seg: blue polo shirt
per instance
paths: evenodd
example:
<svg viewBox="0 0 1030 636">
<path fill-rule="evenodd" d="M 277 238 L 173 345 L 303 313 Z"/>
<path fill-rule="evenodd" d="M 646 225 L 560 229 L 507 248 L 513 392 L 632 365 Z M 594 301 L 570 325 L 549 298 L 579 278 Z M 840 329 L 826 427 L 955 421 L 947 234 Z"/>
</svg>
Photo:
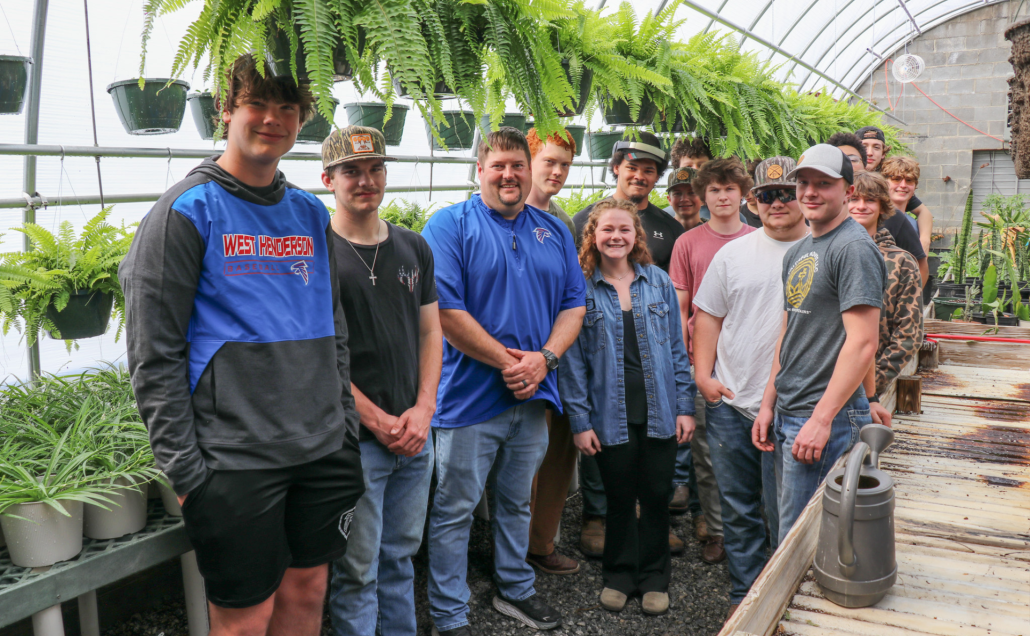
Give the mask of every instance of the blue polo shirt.
<svg viewBox="0 0 1030 636">
<path fill-rule="evenodd" d="M 536 352 L 545 345 L 559 311 L 585 306 L 585 282 L 571 235 L 559 219 L 528 204 L 514 220 L 507 220 L 486 206 L 478 194 L 467 201 L 437 211 L 430 218 L 422 233 L 433 251 L 440 310 L 455 309 L 466 311 L 494 338 L 507 347 Z M 481 423 L 521 403 L 506 386 L 501 371 L 465 355 L 445 340 L 437 406 L 431 425 L 442 428 L 455 428 Z M 532 399 L 548 400 L 557 411 L 562 411 L 557 389 L 557 372 L 549 373 Z"/>
</svg>

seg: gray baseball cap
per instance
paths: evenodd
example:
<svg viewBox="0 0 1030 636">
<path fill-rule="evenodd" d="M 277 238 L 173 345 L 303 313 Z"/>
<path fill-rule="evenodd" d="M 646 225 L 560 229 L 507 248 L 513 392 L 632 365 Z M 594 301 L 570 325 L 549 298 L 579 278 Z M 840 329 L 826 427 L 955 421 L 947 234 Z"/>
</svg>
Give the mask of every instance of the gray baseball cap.
<svg viewBox="0 0 1030 636">
<path fill-rule="evenodd" d="M 850 161 L 839 148 L 826 144 L 818 144 L 805 151 L 800 157 L 796 167 L 787 174 L 786 179 L 795 182 L 798 171 L 806 168 L 816 170 L 832 178 L 842 178 L 849 184 L 854 183 L 854 172 Z"/>
</svg>

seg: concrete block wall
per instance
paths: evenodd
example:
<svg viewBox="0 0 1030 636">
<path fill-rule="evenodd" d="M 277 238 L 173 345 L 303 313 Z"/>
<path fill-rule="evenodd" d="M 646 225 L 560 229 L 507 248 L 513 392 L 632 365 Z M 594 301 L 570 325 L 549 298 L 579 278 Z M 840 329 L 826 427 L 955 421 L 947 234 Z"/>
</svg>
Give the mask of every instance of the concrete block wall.
<svg viewBox="0 0 1030 636">
<path fill-rule="evenodd" d="M 1020 11 L 1015 21 L 1026 19 L 1030 6 L 1020 7 L 1020 0 L 1010 0 L 971 11 L 925 32 L 908 44 L 908 53 L 919 55 L 926 61 L 926 68 L 916 83 L 926 94 L 957 117 L 985 132 L 1007 141 L 1008 79 L 1014 74 L 1008 60 L 1011 45 L 1002 34 L 1013 22 L 1013 12 Z M 1002 149 L 1002 143 L 959 123 L 910 85 L 902 87 L 888 70 L 890 99 L 899 118 L 907 122 L 905 127 L 886 117 L 884 122 L 898 125 L 920 164 L 921 176 L 917 194 L 934 214 L 936 229 L 953 231 L 960 224 L 967 191 L 976 167 L 971 165 L 973 150 Z M 885 110 L 889 109 L 883 65 L 879 65 L 857 92 Z M 902 47 L 887 56 L 893 59 L 905 53 Z"/>
</svg>

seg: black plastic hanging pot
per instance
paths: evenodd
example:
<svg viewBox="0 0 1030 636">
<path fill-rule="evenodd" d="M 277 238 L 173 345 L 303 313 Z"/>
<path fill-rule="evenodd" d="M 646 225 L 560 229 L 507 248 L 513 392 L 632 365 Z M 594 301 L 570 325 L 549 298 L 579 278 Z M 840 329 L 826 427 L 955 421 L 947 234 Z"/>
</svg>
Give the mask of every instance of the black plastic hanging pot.
<svg viewBox="0 0 1030 636">
<path fill-rule="evenodd" d="M 32 62 L 30 57 L 7 55 L 0 55 L 0 114 L 18 114 L 23 110 L 28 83 L 29 66 Z"/>
<path fill-rule="evenodd" d="M 116 110 L 126 132 L 132 135 L 151 135 L 172 133 L 178 131 L 184 117 L 189 84 L 182 80 L 173 80 L 169 86 L 167 78 L 149 78 L 144 80 L 144 88 L 140 90 L 136 79 L 114 82 L 107 87 L 107 91 L 113 98 Z"/>
<path fill-rule="evenodd" d="M 353 79 L 355 73 L 353 68 L 346 56 L 346 45 L 341 41 L 333 53 L 333 64 L 334 68 L 333 79 L 334 82 L 348 81 Z M 357 40 L 357 54 L 360 58 L 364 50 L 365 35 L 363 30 L 359 30 Z"/>
<path fill-rule="evenodd" d="M 602 109 L 606 124 L 611 125 L 648 125 L 654 122 L 658 107 L 647 97 L 643 96 L 637 119 L 631 117 L 630 103 L 620 100 L 612 100 L 609 106 L 602 101 Z"/>
<path fill-rule="evenodd" d="M 332 131 L 332 124 L 321 113 L 316 110 L 312 116 L 303 126 L 297 136 L 297 142 L 304 143 L 315 143 L 320 144 L 329 136 Z M 333 97 L 334 108 L 333 109 L 335 117 L 335 111 L 341 102 Z"/>
<path fill-rule="evenodd" d="M 213 140 L 215 131 L 217 127 L 219 114 L 215 106 L 213 96 L 208 92 L 199 93 L 198 92 L 188 93 L 187 100 L 190 106 L 191 113 L 197 129 L 202 139 L 209 140 Z"/>
<path fill-rule="evenodd" d="M 448 98 L 456 95 L 456 92 L 442 80 L 435 82 L 434 89 L 434 96 L 438 99 Z M 411 96 L 396 77 L 393 81 L 394 89 L 400 97 L 409 97 Z"/>
<path fill-rule="evenodd" d="M 102 336 L 107 330 L 113 303 L 113 294 L 88 290 L 83 290 L 71 293 L 68 303 L 60 312 L 51 304 L 46 311 L 46 316 L 54 325 L 59 333 L 49 332 L 51 339 L 74 340 Z"/>
<path fill-rule="evenodd" d="M 498 127 L 513 127 L 519 130 L 524 134 L 528 133 L 530 126 L 525 115 L 521 113 L 505 113 Z M 482 134 L 486 134 L 492 131 L 490 115 L 483 115 L 480 122 Z"/>
<path fill-rule="evenodd" d="M 586 129 L 586 126 L 580 125 L 569 125 L 564 127 L 572 137 L 576 147 L 575 156 L 581 156 L 584 148 L 584 137 Z"/>
<path fill-rule="evenodd" d="M 471 111 L 451 110 L 443 112 L 446 127 L 441 123 L 439 133 L 446 145 L 446 148 L 440 144 L 434 135 L 429 120 L 425 121 L 426 131 L 434 150 L 470 149 L 473 145 L 475 133 L 475 114 Z"/>
<path fill-rule="evenodd" d="M 291 56 L 289 36 L 285 31 L 273 28 L 266 40 L 265 53 L 265 59 L 268 68 L 273 78 L 293 78 L 290 62 Z M 299 30 L 297 28 L 298 47 L 294 58 L 297 66 L 297 81 L 303 81 L 309 79 Z"/>
<path fill-rule="evenodd" d="M 562 66 L 568 80 L 572 86 L 573 92 L 578 94 L 573 108 L 563 111 L 558 111 L 559 116 L 568 117 L 582 115 L 586 106 L 592 86 L 593 71 L 585 67 L 582 68 L 580 80 L 578 86 L 572 83 L 571 68 L 569 61 L 563 61 Z"/>
<path fill-rule="evenodd" d="M 384 120 L 386 112 L 386 104 L 374 102 L 345 103 L 345 109 L 349 124 L 371 127 L 383 132 L 387 145 L 392 146 L 400 145 L 403 134 L 406 117 L 409 107 L 395 103 L 392 107 L 392 112 L 390 120 L 384 124 Z"/>
<path fill-rule="evenodd" d="M 592 132 L 587 134 L 587 142 L 590 152 L 590 158 L 595 161 L 600 160 L 607 160 L 611 158 L 615 144 L 622 139 L 623 135 L 622 131 L 613 131 L 609 132 Z"/>
<path fill-rule="evenodd" d="M 656 132 L 666 132 L 676 134 L 692 132 L 696 131 L 698 127 L 697 121 L 693 117 L 689 117 L 685 123 L 682 115 L 676 114 L 675 118 L 670 125 L 668 120 L 663 113 L 659 113 L 653 123 L 653 127 Z"/>
</svg>

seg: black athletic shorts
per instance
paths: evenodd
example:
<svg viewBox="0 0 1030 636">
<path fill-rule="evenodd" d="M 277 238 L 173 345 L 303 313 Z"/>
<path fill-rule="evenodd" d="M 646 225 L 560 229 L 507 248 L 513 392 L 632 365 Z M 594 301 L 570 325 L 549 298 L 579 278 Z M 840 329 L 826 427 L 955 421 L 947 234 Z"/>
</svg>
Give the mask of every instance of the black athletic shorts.
<svg viewBox="0 0 1030 636">
<path fill-rule="evenodd" d="M 340 450 L 312 462 L 285 468 L 257 470 L 209 470 L 204 483 L 189 493 L 182 508 L 187 533 L 197 556 L 199 569 L 204 578 L 208 600 L 218 606 L 229 608 L 250 607 L 261 603 L 276 591 L 288 567 L 303 568 L 325 564 L 345 554 L 354 509 L 364 490 L 359 446 L 349 435 Z"/>
</svg>

